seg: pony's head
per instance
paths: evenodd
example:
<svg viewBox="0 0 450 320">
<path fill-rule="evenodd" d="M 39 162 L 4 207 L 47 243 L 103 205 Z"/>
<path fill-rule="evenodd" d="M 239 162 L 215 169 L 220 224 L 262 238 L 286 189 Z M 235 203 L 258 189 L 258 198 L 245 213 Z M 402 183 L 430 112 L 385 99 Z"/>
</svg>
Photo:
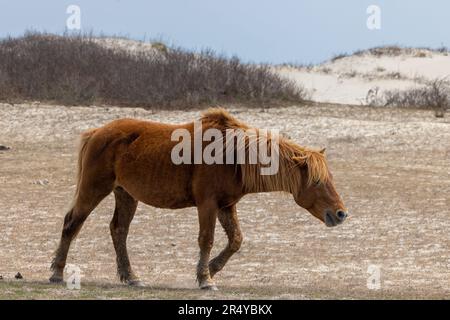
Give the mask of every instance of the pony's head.
<svg viewBox="0 0 450 320">
<path fill-rule="evenodd" d="M 298 187 L 293 194 L 296 203 L 310 212 L 314 216 L 323 222 L 329 227 L 333 227 L 342 223 L 347 217 L 347 211 L 339 195 L 336 190 L 333 182 L 333 178 L 328 168 L 323 148 L 323 151 L 306 151 L 300 156 L 293 157 L 296 167 L 300 172 L 301 179 Z"/>
</svg>

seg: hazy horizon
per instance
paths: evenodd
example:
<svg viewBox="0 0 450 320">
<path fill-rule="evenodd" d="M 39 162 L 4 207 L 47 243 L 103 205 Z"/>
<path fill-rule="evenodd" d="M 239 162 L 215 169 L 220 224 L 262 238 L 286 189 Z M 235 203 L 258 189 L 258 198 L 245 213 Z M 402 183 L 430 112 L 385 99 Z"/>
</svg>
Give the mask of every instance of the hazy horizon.
<svg viewBox="0 0 450 320">
<path fill-rule="evenodd" d="M 65 12 L 69 5 L 78 5 L 81 10 L 81 32 L 92 32 L 96 34 L 123 36 L 138 40 L 161 39 L 170 44 L 193 50 L 208 48 L 229 55 L 237 55 L 245 61 L 277 63 L 317 63 L 329 59 L 336 54 L 352 52 L 377 46 L 394 44 L 403 46 L 436 48 L 450 45 L 450 36 L 446 31 L 450 29 L 450 22 L 446 16 L 450 8 L 450 3 L 438 0 L 431 0 L 426 4 L 417 0 L 409 1 L 403 0 L 391 1 L 349 0 L 342 2 L 336 2 L 323 0 L 307 1 L 284 0 L 275 2 L 266 0 L 249 0 L 245 2 L 230 0 L 226 4 L 205 0 L 198 0 L 187 2 L 172 0 L 162 2 L 137 0 L 127 2 L 119 0 L 111 1 L 101 0 L 94 3 L 86 0 L 74 1 L 65 1 L 45 0 L 38 3 L 28 3 L 22 0 L 12 2 L 0 1 L 0 37 L 21 35 L 27 30 L 43 31 L 62 34 L 66 29 L 66 21 L 71 15 Z M 381 30 L 369 30 L 366 24 L 369 15 L 366 11 L 370 5 L 377 5 L 381 10 Z"/>
</svg>

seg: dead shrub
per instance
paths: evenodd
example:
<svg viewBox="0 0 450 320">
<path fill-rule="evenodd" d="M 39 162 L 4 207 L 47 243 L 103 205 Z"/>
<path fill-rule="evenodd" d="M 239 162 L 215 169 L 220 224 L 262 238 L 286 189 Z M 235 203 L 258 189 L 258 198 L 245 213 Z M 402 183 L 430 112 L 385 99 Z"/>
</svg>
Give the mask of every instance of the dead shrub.
<svg viewBox="0 0 450 320">
<path fill-rule="evenodd" d="M 445 112 L 450 106 L 450 85 L 448 81 L 440 79 L 437 80 L 429 81 L 425 86 L 402 91 L 396 90 L 391 90 L 385 91 L 372 102 L 373 105 L 378 105 L 399 107 L 406 108 L 415 108 L 430 109 L 434 110 L 437 117 L 443 117 Z"/>
<path fill-rule="evenodd" d="M 93 35 L 67 35 L 61 36 L 39 33 L 28 33 L 19 38 L 7 38 L 0 41 L 0 99 L 7 100 L 12 96 L 24 100 L 35 100 L 52 102 L 70 105 L 90 105 L 95 103 L 128 106 L 176 108 L 184 108 L 201 104 L 210 104 L 226 102 L 251 102 L 262 103 L 282 100 L 300 102 L 304 100 L 306 91 L 291 81 L 281 77 L 268 66 L 242 63 L 238 58 L 226 58 L 208 50 L 198 53 L 176 48 L 167 49 L 165 45 L 157 43 L 155 47 L 159 54 L 149 54 L 105 47 L 94 41 Z"/>
</svg>

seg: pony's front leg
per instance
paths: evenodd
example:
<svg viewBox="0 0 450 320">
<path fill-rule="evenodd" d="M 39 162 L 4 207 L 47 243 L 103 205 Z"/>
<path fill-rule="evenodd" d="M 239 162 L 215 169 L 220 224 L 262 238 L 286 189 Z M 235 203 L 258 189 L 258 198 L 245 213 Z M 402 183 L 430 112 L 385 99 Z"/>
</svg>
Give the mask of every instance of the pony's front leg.
<svg viewBox="0 0 450 320">
<path fill-rule="evenodd" d="M 218 290 L 211 278 L 208 263 L 209 263 L 210 255 L 214 240 L 214 234 L 218 208 L 216 202 L 208 201 L 198 206 L 199 226 L 199 231 L 198 242 L 200 249 L 200 256 L 197 267 L 197 280 L 201 289 L 214 290 Z"/>
</svg>

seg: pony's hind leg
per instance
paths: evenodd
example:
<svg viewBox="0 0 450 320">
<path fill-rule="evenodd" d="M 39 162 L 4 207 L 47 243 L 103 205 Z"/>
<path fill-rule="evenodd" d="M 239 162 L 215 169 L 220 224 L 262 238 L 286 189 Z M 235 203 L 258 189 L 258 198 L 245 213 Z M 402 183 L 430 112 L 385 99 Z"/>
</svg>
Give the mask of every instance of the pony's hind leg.
<svg viewBox="0 0 450 320">
<path fill-rule="evenodd" d="M 134 216 L 137 207 L 138 201 L 135 199 L 121 187 L 116 187 L 114 191 L 116 201 L 116 205 L 113 218 L 110 224 L 110 229 L 113 242 L 116 253 L 117 269 L 120 281 L 132 285 L 141 285 L 138 279 L 135 275 L 132 270 L 127 251 L 126 242 L 130 224 Z"/>
<path fill-rule="evenodd" d="M 221 251 L 219 255 L 212 259 L 209 265 L 209 271 L 212 278 L 216 273 L 222 269 L 233 254 L 239 250 L 243 239 L 242 234 L 240 229 L 235 205 L 233 205 L 222 209 L 218 212 L 218 217 L 221 224 L 228 237 L 228 243 L 225 249 Z"/>
<path fill-rule="evenodd" d="M 87 193 L 83 194 L 84 198 L 78 195 L 73 207 L 66 215 L 64 219 L 64 224 L 59 245 L 56 251 L 55 257 L 52 263 L 51 267 L 53 274 L 50 278 L 51 282 L 63 282 L 63 273 L 70 245 L 72 241 L 80 231 L 83 224 L 89 215 L 95 208 L 110 192 L 103 191 L 105 192 L 91 194 Z"/>
</svg>

